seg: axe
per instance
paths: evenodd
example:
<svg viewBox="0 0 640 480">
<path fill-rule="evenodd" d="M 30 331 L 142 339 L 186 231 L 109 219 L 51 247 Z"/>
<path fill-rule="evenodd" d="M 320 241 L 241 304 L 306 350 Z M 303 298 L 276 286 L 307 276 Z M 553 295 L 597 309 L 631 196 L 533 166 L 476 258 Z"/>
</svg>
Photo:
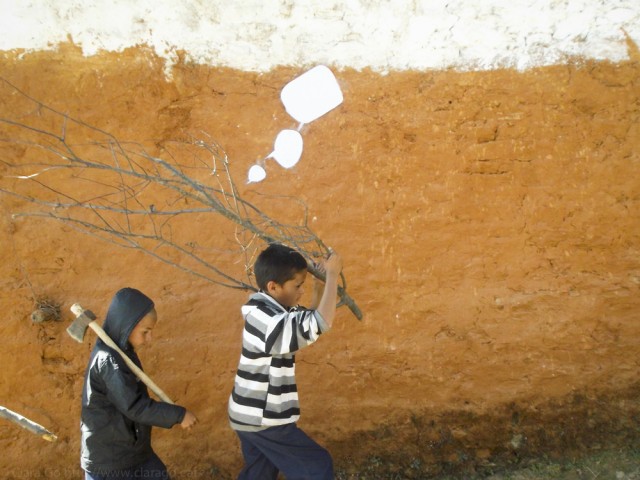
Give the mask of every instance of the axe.
<svg viewBox="0 0 640 480">
<path fill-rule="evenodd" d="M 0 406 L 0 416 L 13 422 L 48 441 L 53 441 L 57 440 L 57 436 L 39 424 L 25 417 L 2 406 Z"/>
<path fill-rule="evenodd" d="M 67 333 L 77 342 L 82 343 L 88 326 L 92 329 L 104 343 L 117 352 L 123 359 L 132 372 L 164 402 L 174 404 L 174 403 L 138 366 L 121 350 L 96 321 L 96 316 L 89 310 L 84 310 L 79 304 L 75 304 L 71 307 L 71 311 L 77 316 L 73 322 L 67 329 Z"/>
</svg>

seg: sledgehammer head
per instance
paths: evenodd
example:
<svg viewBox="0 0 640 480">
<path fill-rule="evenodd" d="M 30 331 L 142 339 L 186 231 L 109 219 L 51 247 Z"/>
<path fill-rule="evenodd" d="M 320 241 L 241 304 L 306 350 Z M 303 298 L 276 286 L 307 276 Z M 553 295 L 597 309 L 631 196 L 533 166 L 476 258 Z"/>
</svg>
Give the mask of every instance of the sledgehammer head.
<svg viewBox="0 0 640 480">
<path fill-rule="evenodd" d="M 88 326 L 92 321 L 96 320 L 96 316 L 89 310 L 84 310 L 79 304 L 75 304 L 71 307 L 71 311 L 76 315 L 76 319 L 73 322 L 67 329 L 67 333 L 75 340 L 80 343 L 82 343 Z"/>
</svg>

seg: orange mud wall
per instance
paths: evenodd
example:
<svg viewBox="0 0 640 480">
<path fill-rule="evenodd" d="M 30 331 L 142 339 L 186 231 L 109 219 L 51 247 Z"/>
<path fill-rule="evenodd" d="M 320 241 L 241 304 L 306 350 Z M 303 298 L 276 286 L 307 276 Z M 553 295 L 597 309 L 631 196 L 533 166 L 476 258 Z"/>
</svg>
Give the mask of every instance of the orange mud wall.
<svg viewBox="0 0 640 480">
<path fill-rule="evenodd" d="M 406 475 L 473 470 L 543 454 L 561 456 L 637 441 L 640 285 L 640 67 L 637 56 L 627 63 L 581 62 L 520 72 L 509 70 L 463 73 L 451 71 L 402 72 L 336 71 L 345 99 L 341 106 L 303 129 L 304 151 L 301 162 L 288 172 L 269 162 L 267 179 L 259 185 L 244 185 L 248 167 L 271 151 L 277 131 L 296 126 L 279 101 L 280 88 L 305 69 L 284 68 L 262 74 L 179 64 L 167 81 L 161 61 L 144 49 L 85 58 L 70 44 L 55 52 L 2 56 L 0 75 L 46 104 L 126 140 L 162 142 L 190 133 L 206 132 L 226 149 L 236 181 L 243 191 L 291 196 L 306 202 L 313 231 L 343 256 L 348 289 L 364 313 L 362 322 L 342 307 L 333 330 L 297 358 L 302 407 L 300 426 L 331 450 L 337 467 L 347 473 L 395 471 Z M 192 432 L 156 430 L 153 444 L 176 478 L 230 478 L 242 466 L 238 442 L 226 421 L 226 401 L 233 382 L 242 326 L 238 309 L 248 293 L 211 285 L 141 254 L 101 242 L 54 221 L 11 218 L 26 205 L 11 197 L 1 196 L 0 403 L 55 431 L 59 440 L 52 444 L 0 419 L 3 478 L 78 478 L 80 398 L 83 372 L 95 336 L 89 332 L 85 344 L 75 343 L 64 333 L 76 301 L 103 318 L 113 292 L 124 286 L 136 286 L 155 299 L 160 317 L 154 343 L 140 353 L 146 371 L 172 398 L 197 413 L 201 423 Z M 60 302 L 64 321 L 33 324 L 30 317 L 37 297 Z M 7 176 L 6 160 L 20 163 L 20 149 L 3 144 L 0 170 Z M 217 234 L 216 218 L 192 226 Z M 1 118 L 12 102 L 0 98 Z"/>
</svg>

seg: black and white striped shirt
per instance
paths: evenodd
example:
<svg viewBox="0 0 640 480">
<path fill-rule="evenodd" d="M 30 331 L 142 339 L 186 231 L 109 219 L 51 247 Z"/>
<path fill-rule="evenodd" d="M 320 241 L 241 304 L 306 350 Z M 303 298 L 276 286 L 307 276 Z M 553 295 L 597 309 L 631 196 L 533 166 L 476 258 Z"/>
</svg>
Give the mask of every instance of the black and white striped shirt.
<svg viewBox="0 0 640 480">
<path fill-rule="evenodd" d="M 242 351 L 232 393 L 229 399 L 228 410 L 231 427 L 237 430 L 256 431 L 273 426 L 296 422 L 300 416 L 300 412 L 295 374 L 295 352 L 313 343 L 329 328 L 320 314 L 316 310 L 300 309 L 288 310 L 267 294 L 259 292 L 252 295 L 247 303 L 242 308 L 242 314 L 245 321 L 242 340 Z"/>
</svg>

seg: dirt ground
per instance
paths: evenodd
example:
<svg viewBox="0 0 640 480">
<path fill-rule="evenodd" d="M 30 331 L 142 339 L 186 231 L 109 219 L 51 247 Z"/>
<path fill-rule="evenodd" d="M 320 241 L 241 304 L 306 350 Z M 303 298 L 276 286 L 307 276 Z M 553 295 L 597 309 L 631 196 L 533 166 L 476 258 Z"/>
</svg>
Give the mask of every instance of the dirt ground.
<svg viewBox="0 0 640 480">
<path fill-rule="evenodd" d="M 73 44 L 52 52 L 0 54 L 0 77 L 52 108 L 125 140 L 158 147 L 186 135 L 215 139 L 229 155 L 231 172 L 240 191 L 275 218 L 302 219 L 306 205 L 311 229 L 344 257 L 348 290 L 365 315 L 361 322 L 343 307 L 331 332 L 297 357 L 302 414 L 300 426 L 332 452 L 340 478 L 596 478 L 565 466 L 586 455 L 603 457 L 639 442 L 640 279 L 640 57 L 631 45 L 632 60 L 621 63 L 579 61 L 526 71 L 455 72 L 451 71 L 403 72 L 335 71 L 346 100 L 335 110 L 303 128 L 304 152 L 300 163 L 289 171 L 267 162 L 268 179 L 254 186 L 243 183 L 249 166 L 272 151 L 274 138 L 282 128 L 298 128 L 280 103 L 280 88 L 306 69 L 282 68 L 262 74 L 179 63 L 167 80 L 160 60 L 143 48 L 85 58 Z M 226 402 L 233 382 L 242 326 L 238 311 L 247 293 L 206 282 L 137 251 L 99 240 L 58 221 L 13 215 L 35 208 L 28 200 L 0 195 L 0 309 L 0 403 L 55 431 L 59 440 L 50 444 L 11 423 L 0 421 L 3 478 L 79 478 L 79 406 L 83 371 L 94 339 L 75 344 L 64 331 L 72 317 L 69 307 L 77 301 L 103 318 L 112 294 L 124 285 L 139 288 L 155 299 L 160 317 L 155 342 L 140 353 L 146 371 L 167 392 L 198 415 L 201 424 L 192 432 L 157 429 L 153 444 L 176 478 L 232 478 L 242 465 L 238 443 L 226 420 Z M 15 138 L 15 129 L 0 124 L 0 188 L 28 192 L 40 187 L 15 175 L 29 175 L 33 152 Z M 234 231 L 220 216 L 206 215 L 180 226 L 180 238 L 233 239 Z M 17 92 L 3 83 L 0 89 L 0 118 L 22 121 L 45 114 L 28 106 Z M 61 319 L 34 324 L 30 317 L 39 301 L 60 307 Z M 638 478 L 637 455 L 627 454 L 625 464 L 609 470 L 610 478 Z M 210 251 L 218 266 L 243 269 L 243 259 L 225 249 Z M 529 477 L 533 458 L 555 463 L 548 476 Z M 73 186 L 76 195 L 87 195 L 92 187 Z M 35 179 L 62 178 L 57 171 Z"/>
</svg>

